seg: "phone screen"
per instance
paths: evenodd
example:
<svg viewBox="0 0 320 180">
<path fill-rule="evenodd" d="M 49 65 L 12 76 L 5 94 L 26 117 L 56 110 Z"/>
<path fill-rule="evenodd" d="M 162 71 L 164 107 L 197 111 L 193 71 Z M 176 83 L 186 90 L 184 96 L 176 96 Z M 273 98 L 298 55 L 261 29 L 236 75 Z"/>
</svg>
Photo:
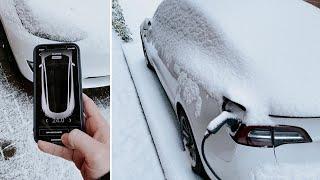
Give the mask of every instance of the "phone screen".
<svg viewBox="0 0 320 180">
<path fill-rule="evenodd" d="M 36 141 L 41 140 L 61 145 L 61 138 L 62 134 L 69 132 L 74 129 L 78 129 L 83 130 L 82 90 L 81 83 L 81 67 L 79 54 L 79 48 L 74 44 L 58 44 L 54 45 L 41 45 L 36 47 L 34 51 L 34 135 Z"/>
</svg>

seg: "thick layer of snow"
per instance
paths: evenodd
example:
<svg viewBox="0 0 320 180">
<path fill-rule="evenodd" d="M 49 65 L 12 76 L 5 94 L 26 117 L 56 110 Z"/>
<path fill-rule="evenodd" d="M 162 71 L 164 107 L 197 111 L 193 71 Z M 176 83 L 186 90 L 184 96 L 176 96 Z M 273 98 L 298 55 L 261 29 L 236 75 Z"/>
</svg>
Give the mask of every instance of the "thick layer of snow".
<svg viewBox="0 0 320 180">
<path fill-rule="evenodd" d="M 184 72 L 177 72 L 177 69 L 176 72 L 178 75 L 178 83 L 179 85 L 177 94 L 182 94 L 182 97 L 188 105 L 194 102 L 196 103 L 195 117 L 199 117 L 200 115 L 202 103 L 202 100 L 200 96 L 200 90 L 198 84 L 188 77 L 186 73 Z"/>
<path fill-rule="evenodd" d="M 113 79 L 112 90 L 113 94 L 112 109 L 113 119 L 112 124 L 113 128 L 112 133 L 113 138 L 112 143 L 113 152 L 112 157 L 112 178 L 121 180 L 136 179 L 164 179 L 160 164 L 145 120 L 134 85 L 125 60 L 123 54 L 118 38 L 113 34 Z"/>
<path fill-rule="evenodd" d="M 244 105 L 247 109 L 249 118 L 248 124 L 273 124 L 268 119 L 269 114 L 296 116 L 320 116 L 319 106 L 320 98 L 318 94 L 320 87 L 316 81 L 320 74 L 318 70 L 320 55 L 317 48 L 320 44 L 319 36 L 315 36 L 320 29 L 320 10 L 302 1 L 296 0 L 273 1 L 258 2 L 251 0 L 236 2 L 230 0 L 222 1 L 217 0 L 209 1 L 175 0 L 165 0 L 160 6 L 153 18 L 151 36 L 152 45 L 158 50 L 158 56 L 165 61 L 168 66 L 173 62 L 178 65 L 195 81 L 205 89 L 213 96 L 226 96 L 235 101 Z"/>
</svg>

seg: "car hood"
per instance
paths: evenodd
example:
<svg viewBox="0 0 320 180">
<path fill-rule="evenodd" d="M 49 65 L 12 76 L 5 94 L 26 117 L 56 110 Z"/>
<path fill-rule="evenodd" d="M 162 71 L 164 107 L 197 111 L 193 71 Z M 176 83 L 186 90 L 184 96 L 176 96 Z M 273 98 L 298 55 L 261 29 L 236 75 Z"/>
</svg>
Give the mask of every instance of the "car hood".
<svg viewBox="0 0 320 180">
<path fill-rule="evenodd" d="M 15 0 L 15 5 L 17 13 L 24 27 L 32 34 L 50 40 L 62 42 L 75 42 L 86 38 L 103 39 L 107 41 L 108 25 L 108 2 L 103 0 L 96 0 L 92 1 L 86 0 L 61 0 L 53 1 L 45 0 L 47 1 L 29 0 Z"/>
<path fill-rule="evenodd" d="M 50 40 L 48 43 L 63 42 L 75 42 L 80 48 L 82 71 L 82 77 L 87 78 L 103 76 L 106 76 L 110 74 L 109 65 L 109 24 L 109 5 L 108 1 L 102 0 L 96 0 L 92 1 L 88 0 L 59 0 L 55 1 L 21 0 L 15 0 L 15 8 L 23 26 L 28 32 L 43 39 Z"/>
</svg>

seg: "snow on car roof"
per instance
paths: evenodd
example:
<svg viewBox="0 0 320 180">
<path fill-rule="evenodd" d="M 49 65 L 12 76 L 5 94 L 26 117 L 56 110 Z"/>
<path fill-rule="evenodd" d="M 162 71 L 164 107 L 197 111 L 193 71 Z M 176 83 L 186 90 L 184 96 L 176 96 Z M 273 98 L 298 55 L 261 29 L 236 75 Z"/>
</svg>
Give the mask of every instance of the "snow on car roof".
<svg viewBox="0 0 320 180">
<path fill-rule="evenodd" d="M 172 11 L 158 9 L 154 18 L 154 25 L 159 27 L 153 27 L 154 34 L 167 30 L 163 28 L 165 22 L 169 23 L 168 27 L 183 35 L 155 35 L 174 43 L 179 48 L 169 47 L 165 51 L 175 51 L 178 58 L 177 64 L 192 75 L 194 80 L 198 81 L 210 93 L 223 95 L 245 106 L 249 112 L 257 114 L 260 119 L 262 113 L 267 119 L 270 114 L 288 116 L 320 116 L 320 85 L 317 81 L 320 76 L 320 50 L 320 36 L 316 35 L 320 32 L 320 10 L 300 0 L 271 0 L 265 1 L 245 0 L 241 1 L 225 0 L 201 0 L 197 1 L 189 0 L 167 0 L 160 6 L 172 6 L 179 16 L 173 19 L 174 23 L 170 23 L 165 16 L 158 16 L 157 13 L 172 13 Z M 195 39 L 184 39 L 191 33 L 198 33 L 196 38 L 201 40 L 201 47 L 192 46 L 198 43 Z M 186 21 L 191 14 L 195 19 L 196 25 Z M 247 123 L 267 123 L 266 121 L 257 119 Z M 191 32 L 189 26 L 199 26 L 197 30 Z M 199 59 L 196 61 L 186 61 L 186 59 Z M 179 41 L 173 42 L 175 37 Z M 205 51 L 196 51 L 198 48 Z M 202 35 L 200 31 L 206 31 Z M 171 60 L 172 57 L 165 57 Z M 180 7 L 175 6 L 180 3 Z M 183 26 L 183 30 L 178 29 Z M 165 46 L 170 46 L 167 42 Z M 206 25 L 210 28 L 205 29 Z M 178 11 L 187 11 L 183 13 Z"/>
<path fill-rule="evenodd" d="M 42 1 L 36 0 L 15 0 L 15 6 L 19 17 L 24 27 L 31 33 L 35 35 L 46 39 L 63 42 L 75 42 L 84 39 L 88 37 L 95 40 L 99 43 L 103 39 L 107 40 L 108 24 L 107 26 L 109 16 L 108 12 L 108 1 L 102 0 L 96 0 L 92 1 L 86 0 L 54 0 L 56 1 L 46 0 Z"/>
<path fill-rule="evenodd" d="M 235 47 L 248 57 L 244 59 L 249 67 L 254 76 L 257 91 L 264 92 L 260 95 L 266 96 L 269 101 L 270 110 L 270 114 L 293 116 L 320 116 L 320 83 L 316 83 L 320 76 L 320 55 L 319 51 L 320 43 L 320 36 L 316 35 L 320 32 L 320 13 L 319 9 L 301 0 L 284 0 L 280 1 L 276 0 L 260 1 L 249 0 L 239 1 L 223 0 L 225 1 L 214 0 L 209 1 L 198 1 L 201 9 L 222 29 L 228 39 L 231 40 Z"/>
</svg>

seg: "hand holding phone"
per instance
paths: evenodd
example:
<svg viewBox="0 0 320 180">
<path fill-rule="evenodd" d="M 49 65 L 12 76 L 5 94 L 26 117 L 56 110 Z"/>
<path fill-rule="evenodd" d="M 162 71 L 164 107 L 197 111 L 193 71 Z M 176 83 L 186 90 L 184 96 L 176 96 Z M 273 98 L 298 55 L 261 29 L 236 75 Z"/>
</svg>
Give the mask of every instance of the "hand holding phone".
<svg viewBox="0 0 320 180">
<path fill-rule="evenodd" d="M 49 154 L 60 157 L 70 161 L 73 161 L 82 174 L 84 179 L 97 179 L 105 174 L 110 171 L 110 129 L 109 125 L 105 120 L 101 114 L 98 108 L 95 104 L 90 98 L 83 94 L 83 99 L 84 109 L 86 117 L 85 125 L 86 133 L 76 129 L 70 132 L 63 135 L 62 141 L 65 147 L 50 143 L 39 140 L 38 145 L 39 149 Z"/>
<path fill-rule="evenodd" d="M 81 74 L 81 68 L 79 47 L 74 44 L 51 44 L 49 45 L 40 45 L 35 48 L 34 53 L 34 135 L 35 141 L 41 140 L 62 145 L 61 140 L 62 134 L 67 133 L 75 129 L 84 130 L 83 123 L 82 97 Z"/>
</svg>

